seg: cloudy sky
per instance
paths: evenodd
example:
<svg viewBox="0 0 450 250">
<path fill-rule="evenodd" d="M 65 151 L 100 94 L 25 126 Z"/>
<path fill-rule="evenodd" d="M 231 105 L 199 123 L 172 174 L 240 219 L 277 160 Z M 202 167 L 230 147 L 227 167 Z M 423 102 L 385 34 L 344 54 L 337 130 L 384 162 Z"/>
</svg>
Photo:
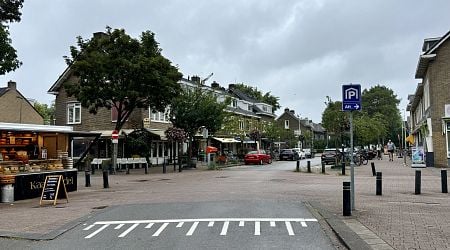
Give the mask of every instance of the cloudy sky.
<svg viewBox="0 0 450 250">
<path fill-rule="evenodd" d="M 154 32 L 165 57 L 177 65 L 184 76 L 198 75 L 203 78 L 214 72 L 208 84 L 215 80 L 223 86 L 233 83 L 244 83 L 279 97 L 282 110 L 287 107 L 319 123 L 327 95 L 334 100 L 341 100 L 341 84 L 360 83 L 363 89 L 379 84 L 391 87 L 402 101 L 401 108 L 405 108 L 407 95 L 413 93 L 418 82 L 414 77 L 418 59 L 424 38 L 443 36 L 450 28 L 450 1 L 442 0 L 429 1 L 417 0 L 282 0 L 196 0 L 115 0 L 39 1 L 25 0 L 21 22 L 12 24 L 10 30 L 13 43 L 23 64 L 20 69 L 0 77 L 0 86 L 6 86 L 7 81 L 16 80 L 20 92 L 29 98 L 33 98 L 42 103 L 50 103 L 55 97 L 46 93 L 66 67 L 63 56 L 69 55 L 69 46 L 75 45 L 76 37 L 91 38 L 93 32 L 104 31 L 106 26 L 125 29 L 131 36 L 138 37 L 142 31 L 149 30 Z"/>
</svg>

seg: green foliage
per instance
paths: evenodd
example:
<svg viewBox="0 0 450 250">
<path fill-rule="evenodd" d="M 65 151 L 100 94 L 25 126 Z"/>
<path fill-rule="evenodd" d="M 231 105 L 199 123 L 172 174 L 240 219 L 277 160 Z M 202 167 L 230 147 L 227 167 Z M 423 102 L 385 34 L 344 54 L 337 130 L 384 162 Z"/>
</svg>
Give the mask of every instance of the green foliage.
<svg viewBox="0 0 450 250">
<path fill-rule="evenodd" d="M 322 115 L 322 126 L 327 130 L 329 135 L 334 135 L 338 139 L 342 134 L 347 129 L 349 125 L 348 114 L 342 111 L 342 102 L 338 101 L 332 101 L 330 97 L 327 96 L 326 108 Z"/>
<path fill-rule="evenodd" d="M 256 100 L 272 105 L 273 109 L 273 113 L 281 107 L 279 103 L 279 97 L 272 96 L 270 92 L 268 92 L 264 94 L 256 88 L 254 87 L 248 86 L 242 83 L 235 85 L 235 88 L 241 91 L 247 95 L 248 96 Z"/>
<path fill-rule="evenodd" d="M 130 150 L 130 153 L 133 154 L 145 156 L 150 156 L 151 147 L 151 143 L 152 139 L 154 139 L 152 134 L 145 129 L 136 129 L 127 136 L 127 142 L 128 150 Z"/>
<path fill-rule="evenodd" d="M 106 33 L 99 33 L 90 40 L 84 40 L 80 37 L 77 38 L 77 47 L 71 46 L 71 57 L 65 57 L 74 75 L 79 78 L 79 82 L 66 84 L 65 87 L 69 96 L 75 96 L 80 102 L 83 107 L 88 108 L 90 112 L 95 114 L 99 108 L 116 108 L 118 115 L 115 129 L 119 131 L 135 108 L 148 108 L 159 111 L 170 105 L 173 98 L 178 96 L 180 91 L 179 81 L 182 75 L 175 66 L 172 66 L 170 61 L 161 55 L 161 50 L 155 39 L 155 34 L 149 31 L 145 31 L 141 35 L 140 40 L 131 38 L 123 29 L 113 29 L 106 27 Z"/>
<path fill-rule="evenodd" d="M 370 117 L 377 117 L 377 120 L 381 122 L 385 125 L 384 132 L 380 134 L 380 138 L 391 139 L 396 142 L 397 138 L 397 135 L 401 133 L 401 119 L 400 112 L 398 108 L 400 101 L 394 93 L 393 90 L 385 86 L 377 85 L 375 86 L 364 90 L 362 94 L 362 103 L 363 111 Z M 385 138 L 386 135 L 389 138 Z"/>
<path fill-rule="evenodd" d="M 9 37 L 9 27 L 6 23 L 15 22 L 19 22 L 21 19 L 21 14 L 20 10 L 23 5 L 23 0 L 2 0 L 0 3 L 0 75 L 3 75 L 20 67 L 22 63 L 17 59 L 16 51 L 11 45 L 12 41 Z"/>
<path fill-rule="evenodd" d="M 52 120 L 54 116 L 55 110 L 55 105 L 54 101 L 49 107 L 47 104 L 42 104 L 38 102 L 37 101 L 34 105 L 34 107 L 38 112 L 44 119 L 44 124 L 48 124 L 47 125 L 51 124 Z"/>
<path fill-rule="evenodd" d="M 190 139 L 192 138 L 199 129 L 203 126 L 207 128 L 210 134 L 212 134 L 221 129 L 222 124 L 226 115 L 224 110 L 227 106 L 227 102 L 221 103 L 217 102 L 216 98 L 212 93 L 203 90 L 199 87 L 192 89 L 184 89 L 178 97 L 174 99 L 170 112 L 170 120 L 175 127 L 184 129 Z"/>
</svg>

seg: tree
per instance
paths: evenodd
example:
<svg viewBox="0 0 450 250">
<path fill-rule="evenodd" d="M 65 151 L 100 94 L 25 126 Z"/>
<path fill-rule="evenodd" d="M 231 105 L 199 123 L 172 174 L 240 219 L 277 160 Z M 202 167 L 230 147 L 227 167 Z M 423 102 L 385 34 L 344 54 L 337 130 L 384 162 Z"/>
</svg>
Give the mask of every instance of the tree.
<svg viewBox="0 0 450 250">
<path fill-rule="evenodd" d="M 170 61 L 162 56 L 160 46 L 155 40 L 155 34 L 149 31 L 143 32 L 139 40 L 131 38 L 123 29 L 112 29 L 107 27 L 106 32 L 95 36 L 90 40 L 84 40 L 80 37 L 76 38 L 78 47 L 71 46 L 71 58 L 66 57 L 66 61 L 75 75 L 79 78 L 79 82 L 66 84 L 65 87 L 69 96 L 75 96 L 83 107 L 88 108 L 91 113 L 96 114 L 99 108 L 105 108 L 110 109 L 114 107 L 117 111 L 117 121 L 114 129 L 119 131 L 127 120 L 131 113 L 137 108 L 151 108 L 152 110 L 163 111 L 180 92 L 180 86 L 178 82 L 182 76 L 176 67 L 171 65 Z"/>
<path fill-rule="evenodd" d="M 134 154 L 138 154 L 144 156 L 146 159 L 147 164 L 145 166 L 145 174 L 148 174 L 148 165 L 151 165 L 150 157 L 151 155 L 151 148 L 152 142 L 154 135 L 153 135 L 147 130 L 143 128 L 139 128 L 130 133 L 126 138 L 127 140 L 127 144 L 129 147 L 131 153 Z"/>
<path fill-rule="evenodd" d="M 8 72 L 13 71 L 21 66 L 22 63 L 18 60 L 17 56 L 16 51 L 11 45 L 12 41 L 9 37 L 9 28 L 8 23 L 15 22 L 20 22 L 21 18 L 21 14 L 20 10 L 23 5 L 23 0 L 2 0 L 0 3 L 0 75 L 3 75 Z"/>
<path fill-rule="evenodd" d="M 92 39 L 86 41 L 81 37 L 77 37 L 77 46 L 70 46 L 71 57 L 65 57 L 66 61 L 74 75 L 78 78 L 78 82 L 67 82 L 64 86 L 69 96 L 75 96 L 84 108 L 88 109 L 90 113 L 96 114 L 99 108 L 115 109 L 117 113 L 117 119 L 114 130 L 119 131 L 135 109 L 142 108 L 163 111 L 180 92 L 180 86 L 178 82 L 182 76 L 176 67 L 171 65 L 171 62 L 162 55 L 154 33 L 146 31 L 141 34 L 140 40 L 131 38 L 123 29 L 112 29 L 108 26 L 105 33 L 96 33 Z M 114 172 L 117 155 L 117 144 L 114 144 L 112 161 Z"/>
<path fill-rule="evenodd" d="M 256 100 L 272 105 L 273 109 L 273 113 L 278 109 L 281 107 L 279 103 L 279 98 L 272 95 L 268 92 L 264 94 L 256 88 L 254 87 L 248 86 L 242 83 L 238 83 L 240 84 L 235 84 L 234 87 L 242 92 L 248 96 Z"/>
<path fill-rule="evenodd" d="M 385 133 L 383 133 L 381 139 L 384 139 L 385 135 L 394 141 L 398 140 L 396 135 L 401 134 L 401 117 L 400 112 L 398 108 L 400 101 L 394 93 L 394 91 L 386 86 L 377 85 L 375 86 L 364 90 L 362 94 L 362 103 L 363 111 L 370 117 L 377 116 L 379 121 L 382 121 L 385 125 Z"/>
<path fill-rule="evenodd" d="M 55 108 L 55 104 L 53 101 L 52 103 L 50 106 L 50 107 L 46 104 L 42 104 L 38 102 L 37 101 L 34 105 L 34 107 L 38 112 L 44 119 L 44 124 L 48 124 L 47 125 L 51 124 L 52 121 L 54 116 Z"/>
<path fill-rule="evenodd" d="M 335 145 L 336 147 L 340 146 L 336 143 L 339 137 L 342 144 L 342 139 L 344 133 L 348 128 L 349 122 L 347 113 L 341 111 L 342 109 L 342 102 L 338 101 L 334 101 L 327 95 L 327 102 L 325 102 L 326 107 L 322 115 L 322 126 L 327 130 L 329 135 L 334 135 Z"/>
<path fill-rule="evenodd" d="M 191 147 L 191 143 L 194 136 L 201 127 L 207 128 L 210 134 L 213 134 L 219 130 L 220 130 L 226 115 L 224 109 L 228 106 L 229 100 L 222 103 L 217 102 L 216 98 L 213 94 L 198 87 L 191 89 L 185 88 L 178 97 L 174 101 L 170 110 L 170 120 L 174 127 L 183 129 L 186 133 L 189 140 L 189 156 L 192 156 Z"/>
</svg>

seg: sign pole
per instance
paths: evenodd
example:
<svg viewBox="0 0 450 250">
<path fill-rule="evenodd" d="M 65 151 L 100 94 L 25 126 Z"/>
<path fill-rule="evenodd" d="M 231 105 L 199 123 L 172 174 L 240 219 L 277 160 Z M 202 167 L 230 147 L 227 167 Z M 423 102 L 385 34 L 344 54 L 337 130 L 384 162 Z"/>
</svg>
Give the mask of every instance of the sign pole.
<svg viewBox="0 0 450 250">
<path fill-rule="evenodd" d="M 350 127 L 350 156 L 351 176 L 351 206 L 352 210 L 355 210 L 355 197 L 354 172 L 354 167 L 353 150 L 353 112 L 351 111 L 349 115 Z"/>
</svg>

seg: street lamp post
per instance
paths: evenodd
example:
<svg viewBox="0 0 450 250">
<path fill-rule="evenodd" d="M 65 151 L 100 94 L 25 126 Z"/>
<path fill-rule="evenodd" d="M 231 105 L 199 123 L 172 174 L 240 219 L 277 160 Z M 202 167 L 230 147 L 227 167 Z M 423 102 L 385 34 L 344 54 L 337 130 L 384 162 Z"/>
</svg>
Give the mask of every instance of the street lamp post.
<svg viewBox="0 0 450 250">
<path fill-rule="evenodd" d="M 299 138 L 298 143 L 298 148 L 302 149 L 302 143 L 300 139 L 301 139 L 302 132 L 301 131 L 301 121 L 299 113 L 297 116 L 298 118 L 298 140 Z"/>
</svg>

